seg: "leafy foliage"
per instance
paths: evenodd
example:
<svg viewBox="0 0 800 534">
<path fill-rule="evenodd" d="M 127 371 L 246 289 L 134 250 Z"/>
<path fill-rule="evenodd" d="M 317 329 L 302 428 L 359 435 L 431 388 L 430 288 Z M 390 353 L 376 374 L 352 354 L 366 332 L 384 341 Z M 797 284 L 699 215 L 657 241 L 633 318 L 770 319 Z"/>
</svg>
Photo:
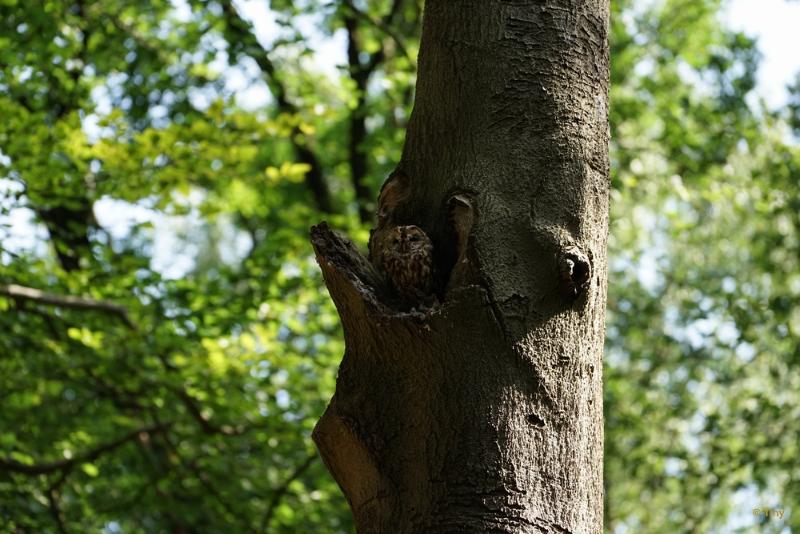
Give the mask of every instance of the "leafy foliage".
<svg viewBox="0 0 800 534">
<path fill-rule="evenodd" d="M 796 305 L 798 294 L 800 149 L 789 141 L 782 113 L 748 106 L 746 98 L 753 89 L 758 56 L 752 39 L 727 31 L 718 24 L 718 4 L 666 0 L 653 11 L 630 12 L 625 5 L 615 4 L 612 95 L 613 181 L 606 385 L 606 474 L 608 527 L 624 531 L 731 530 L 734 525 L 753 524 L 752 508 L 781 508 L 789 511 L 783 520 L 761 518 L 769 532 L 800 525 L 791 512 L 800 504 L 796 461 L 800 401 L 797 377 L 791 370 L 800 357 Z"/>
<path fill-rule="evenodd" d="M 252 2 L 193 0 L 188 2 L 53 0 L 37 3 L 0 1 L 0 318 L 0 529 L 12 531 L 196 532 L 340 532 L 352 529 L 346 504 L 314 452 L 308 435 L 333 390 L 336 367 L 343 350 L 338 322 L 314 263 L 305 233 L 322 214 L 363 241 L 377 187 L 398 159 L 413 92 L 421 6 L 410 0 L 272 2 L 269 11 Z M 800 527 L 797 451 L 800 387 L 794 368 L 800 359 L 800 214 L 800 153 L 789 132 L 797 123 L 796 100 L 779 112 L 751 103 L 758 57 L 754 41 L 719 24 L 720 1 L 663 0 L 644 4 L 612 2 L 612 212 L 606 381 L 606 523 L 611 531 L 724 530 L 736 522 L 753 523 L 752 507 L 785 508 L 784 519 L 760 518 L 766 528 Z M 125 315 L 111 311 L 107 303 L 125 307 Z M 20 286 L 45 293 L 19 293 Z"/>
</svg>

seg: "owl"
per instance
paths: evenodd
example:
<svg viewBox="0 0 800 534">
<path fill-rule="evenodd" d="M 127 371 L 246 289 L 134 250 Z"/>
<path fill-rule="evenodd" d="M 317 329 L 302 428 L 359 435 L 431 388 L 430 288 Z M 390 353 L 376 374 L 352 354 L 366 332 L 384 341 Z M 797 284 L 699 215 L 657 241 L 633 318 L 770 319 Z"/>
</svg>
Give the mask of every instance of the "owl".
<svg viewBox="0 0 800 534">
<path fill-rule="evenodd" d="M 431 294 L 433 290 L 433 245 L 426 233 L 417 226 L 409 225 L 392 227 L 381 243 L 380 256 L 380 263 L 387 274 L 391 283 L 404 300 L 420 301 Z"/>
</svg>

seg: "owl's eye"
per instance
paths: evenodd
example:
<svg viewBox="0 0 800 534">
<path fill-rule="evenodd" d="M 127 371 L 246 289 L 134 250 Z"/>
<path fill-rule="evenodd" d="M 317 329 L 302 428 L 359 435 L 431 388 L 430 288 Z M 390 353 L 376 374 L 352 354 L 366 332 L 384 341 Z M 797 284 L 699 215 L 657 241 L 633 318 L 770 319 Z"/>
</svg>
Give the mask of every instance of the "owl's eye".
<svg viewBox="0 0 800 534">
<path fill-rule="evenodd" d="M 393 239 L 393 243 L 395 244 L 399 244 L 400 240 L 400 239 L 396 237 Z"/>
<path fill-rule="evenodd" d="M 410 239 L 411 242 L 415 242 L 419 241 L 419 236 L 416 235 L 412 235 Z"/>
</svg>

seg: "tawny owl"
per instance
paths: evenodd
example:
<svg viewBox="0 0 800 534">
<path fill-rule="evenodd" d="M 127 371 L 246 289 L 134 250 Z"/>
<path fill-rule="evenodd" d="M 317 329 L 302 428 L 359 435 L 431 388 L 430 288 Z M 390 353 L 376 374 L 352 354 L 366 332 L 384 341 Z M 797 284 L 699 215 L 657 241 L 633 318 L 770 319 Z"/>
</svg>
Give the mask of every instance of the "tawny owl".
<svg viewBox="0 0 800 534">
<path fill-rule="evenodd" d="M 386 272 L 392 284 L 403 299 L 419 301 L 431 294 L 433 289 L 433 245 L 426 233 L 417 226 L 409 225 L 407 226 L 397 226 L 391 229 L 383 240 L 380 253 L 381 265 Z"/>
</svg>

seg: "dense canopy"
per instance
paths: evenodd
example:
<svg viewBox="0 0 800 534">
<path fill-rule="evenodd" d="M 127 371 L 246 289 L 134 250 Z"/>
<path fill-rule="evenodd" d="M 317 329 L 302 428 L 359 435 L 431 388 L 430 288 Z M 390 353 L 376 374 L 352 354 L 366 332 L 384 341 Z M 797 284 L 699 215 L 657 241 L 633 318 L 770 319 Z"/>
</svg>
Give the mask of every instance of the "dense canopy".
<svg viewBox="0 0 800 534">
<path fill-rule="evenodd" d="M 378 187 L 397 161 L 413 96 L 422 0 L 270 1 L 196 0 L 48 0 L 40 2 L 0 0 L 0 398 L 0 530 L 40 532 L 348 532 L 352 527 L 346 503 L 313 449 L 309 434 L 330 396 L 343 349 L 337 316 L 321 282 L 307 238 L 308 226 L 324 217 L 365 244 Z M 800 151 L 792 127 L 800 127 L 800 81 L 785 109 L 769 109 L 754 93 L 758 43 L 722 25 L 723 2 L 714 0 L 613 1 L 611 49 L 612 209 L 605 387 L 606 445 L 606 526 L 620 532 L 704 531 L 763 522 L 768 529 L 800 528 L 800 376 L 794 370 L 800 362 Z M 784 517 L 753 515 L 752 508 L 786 509 Z"/>
</svg>

